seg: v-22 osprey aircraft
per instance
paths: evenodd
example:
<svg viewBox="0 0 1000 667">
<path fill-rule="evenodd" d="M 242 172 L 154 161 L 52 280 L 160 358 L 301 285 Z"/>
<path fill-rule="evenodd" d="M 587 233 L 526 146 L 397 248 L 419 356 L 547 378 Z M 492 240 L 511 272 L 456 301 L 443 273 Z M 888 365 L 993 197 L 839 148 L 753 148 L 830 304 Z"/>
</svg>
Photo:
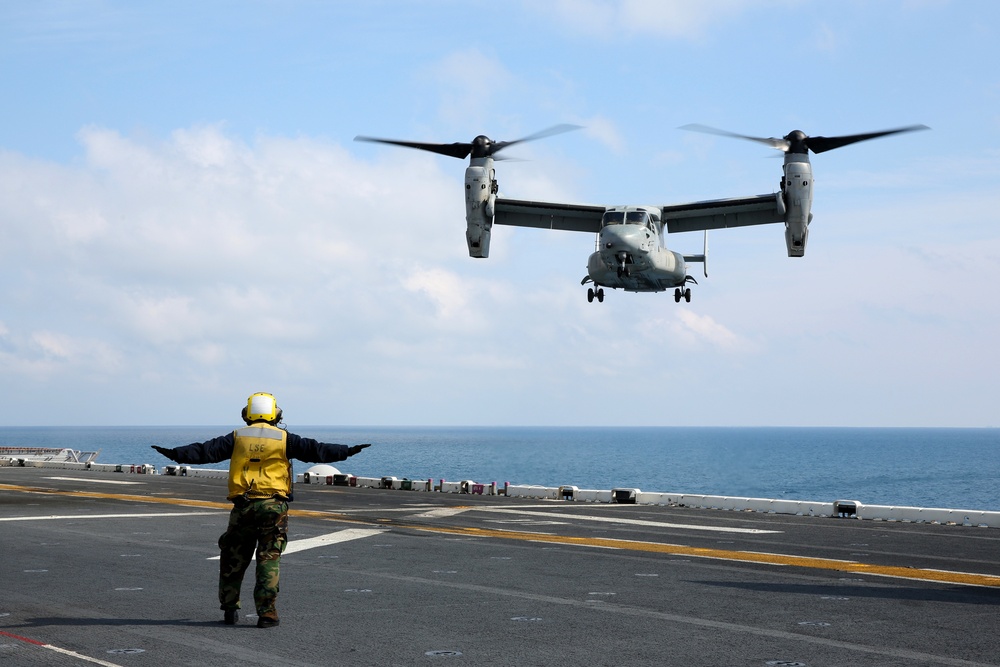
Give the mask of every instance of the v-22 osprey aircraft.
<svg viewBox="0 0 1000 667">
<path fill-rule="evenodd" d="M 810 137 L 798 129 L 780 138 L 764 138 L 737 134 L 701 125 L 686 125 L 683 129 L 761 142 L 784 153 L 783 174 L 778 192 L 745 197 L 660 206 L 599 206 L 510 199 L 500 195 L 494 167 L 495 155 L 507 147 L 580 128 L 574 125 L 558 125 L 518 140 L 496 142 L 481 134 L 472 141 L 447 144 L 425 143 L 359 136 L 354 140 L 381 143 L 423 150 L 460 159 L 471 158 L 465 174 L 466 236 L 470 257 L 488 258 L 493 224 L 597 233 L 596 248 L 588 259 L 587 272 L 580 284 L 592 283 L 587 292 L 588 301 L 604 301 L 604 287 L 634 292 L 659 292 L 674 289 L 674 302 L 691 300 L 690 283 L 698 284 L 687 269 L 688 262 L 701 263 L 707 278 L 707 230 L 783 222 L 788 257 L 804 257 L 812 214 L 813 178 L 809 152 L 819 153 L 877 137 L 928 128 L 922 125 L 837 137 Z M 685 255 L 666 248 L 665 233 L 705 231 L 703 254 Z"/>
</svg>

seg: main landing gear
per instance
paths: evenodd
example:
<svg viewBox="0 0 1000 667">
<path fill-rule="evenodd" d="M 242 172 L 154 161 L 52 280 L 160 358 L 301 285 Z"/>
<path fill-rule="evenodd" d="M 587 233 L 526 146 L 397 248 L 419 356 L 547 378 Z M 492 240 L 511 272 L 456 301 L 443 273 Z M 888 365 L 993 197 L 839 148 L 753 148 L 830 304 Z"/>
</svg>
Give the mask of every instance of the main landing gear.
<svg viewBox="0 0 1000 667">
<path fill-rule="evenodd" d="M 599 302 L 603 303 L 604 297 L 604 292 L 603 288 L 598 288 L 596 291 L 592 288 L 588 288 L 587 299 L 588 297 L 588 303 L 593 303 L 595 296 Z"/>
<path fill-rule="evenodd" d="M 688 304 L 691 300 L 691 292 L 690 288 L 686 288 L 682 290 L 676 287 L 674 295 L 675 302 L 679 302 L 683 298 Z"/>
</svg>

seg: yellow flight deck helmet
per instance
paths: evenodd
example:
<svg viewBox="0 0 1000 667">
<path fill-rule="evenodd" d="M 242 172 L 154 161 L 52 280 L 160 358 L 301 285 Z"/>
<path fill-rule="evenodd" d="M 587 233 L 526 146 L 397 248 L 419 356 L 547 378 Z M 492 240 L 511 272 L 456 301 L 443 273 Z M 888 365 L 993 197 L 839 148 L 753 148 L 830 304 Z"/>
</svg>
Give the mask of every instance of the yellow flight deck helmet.
<svg viewBox="0 0 1000 667">
<path fill-rule="evenodd" d="M 270 423 L 276 423 L 281 420 L 282 410 L 276 405 L 276 400 L 272 394 L 268 393 L 259 392 L 251 395 L 248 399 L 247 406 L 243 409 L 242 414 L 243 419 L 248 423 L 259 421 L 264 421 Z"/>
</svg>

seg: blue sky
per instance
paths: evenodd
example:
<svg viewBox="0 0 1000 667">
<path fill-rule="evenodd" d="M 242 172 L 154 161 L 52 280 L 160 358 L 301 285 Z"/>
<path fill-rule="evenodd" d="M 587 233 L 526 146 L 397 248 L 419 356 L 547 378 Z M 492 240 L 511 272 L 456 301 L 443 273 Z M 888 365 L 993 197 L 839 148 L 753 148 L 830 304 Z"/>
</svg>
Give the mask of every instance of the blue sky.
<svg viewBox="0 0 1000 667">
<path fill-rule="evenodd" d="M 0 369 L 5 405 L 0 425 L 230 424 L 250 392 L 272 391 L 294 424 L 996 426 L 1000 391 L 1000 224 L 1000 5 L 990 1 L 801 2 L 568 0 L 549 2 L 141 2 L 43 1 L 0 4 Z M 711 233 L 708 277 L 695 287 L 691 304 L 675 304 L 671 295 L 609 293 L 603 304 L 588 304 L 580 283 L 595 239 L 586 234 L 498 227 L 486 261 L 466 256 L 461 162 L 450 158 L 352 141 L 359 134 L 424 141 L 468 141 L 481 132 L 504 141 L 559 123 L 577 123 L 585 129 L 513 148 L 498 170 L 501 192 L 510 197 L 598 204 L 661 204 L 767 193 L 776 189 L 782 165 L 761 145 L 677 130 L 696 122 L 756 136 L 852 134 L 922 123 L 933 130 L 876 140 L 813 157 L 817 197 L 806 258 L 788 259 L 780 225 Z M 699 252 L 700 234 L 669 236 L 674 250 Z"/>
</svg>

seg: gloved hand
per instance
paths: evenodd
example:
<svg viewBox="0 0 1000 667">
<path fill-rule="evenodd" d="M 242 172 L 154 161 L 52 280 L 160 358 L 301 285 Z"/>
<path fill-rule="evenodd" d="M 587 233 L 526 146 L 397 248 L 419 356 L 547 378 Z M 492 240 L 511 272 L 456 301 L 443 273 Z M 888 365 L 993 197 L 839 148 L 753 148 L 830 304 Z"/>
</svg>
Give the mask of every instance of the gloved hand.
<svg viewBox="0 0 1000 667">
<path fill-rule="evenodd" d="M 165 457 L 171 460 L 177 461 L 174 457 L 173 450 L 154 445 L 151 445 L 152 448 Z"/>
<path fill-rule="evenodd" d="M 364 449 L 371 446 L 371 443 L 357 445 L 349 447 L 348 452 L 348 456 L 353 456 L 359 453 Z"/>
</svg>

